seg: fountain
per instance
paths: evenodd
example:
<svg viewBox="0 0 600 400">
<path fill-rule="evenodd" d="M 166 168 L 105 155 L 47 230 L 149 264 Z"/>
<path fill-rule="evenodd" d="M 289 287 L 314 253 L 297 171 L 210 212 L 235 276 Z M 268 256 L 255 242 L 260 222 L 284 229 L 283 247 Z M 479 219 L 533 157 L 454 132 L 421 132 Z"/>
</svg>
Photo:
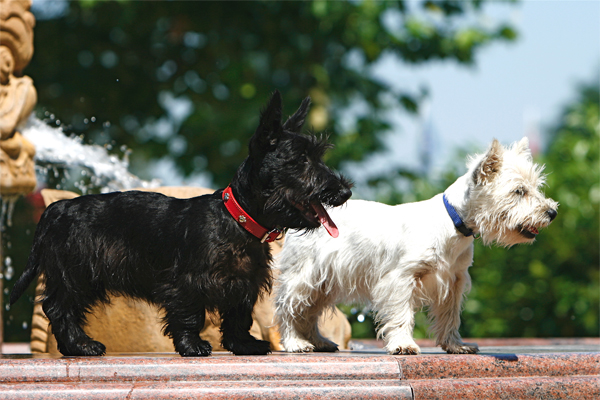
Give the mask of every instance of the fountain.
<svg viewBox="0 0 600 400">
<path fill-rule="evenodd" d="M 23 128 L 22 136 L 35 144 L 36 162 L 39 171 L 43 176 L 54 171 L 55 175 L 59 167 L 67 171 L 77 168 L 82 169 L 79 174 L 90 178 L 88 186 L 74 179 L 73 185 L 85 195 L 92 188 L 100 188 L 101 193 L 138 188 L 155 188 L 161 185 L 158 180 L 145 181 L 129 172 L 128 154 L 131 151 L 122 146 L 124 157 L 120 159 L 117 155 L 110 154 L 106 148 L 101 146 L 84 144 L 82 138 L 78 136 L 68 136 L 61 127 L 50 126 L 32 115 Z"/>
</svg>

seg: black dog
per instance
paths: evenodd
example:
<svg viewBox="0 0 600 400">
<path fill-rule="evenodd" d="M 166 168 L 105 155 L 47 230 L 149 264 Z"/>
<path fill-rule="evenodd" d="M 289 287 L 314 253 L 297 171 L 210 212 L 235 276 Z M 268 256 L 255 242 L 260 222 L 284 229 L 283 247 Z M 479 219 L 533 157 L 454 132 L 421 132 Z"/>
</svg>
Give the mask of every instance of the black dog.
<svg viewBox="0 0 600 400">
<path fill-rule="evenodd" d="M 43 310 L 49 319 L 61 353 L 65 355 L 99 356 L 105 353 L 105 346 L 89 337 L 83 330 L 86 315 L 95 303 L 109 301 L 108 293 L 143 299 L 164 308 L 164 333 L 172 338 L 176 351 L 183 356 L 210 356 L 212 347 L 198 336 L 205 323 L 205 311 L 218 311 L 221 318 L 222 346 L 235 354 L 266 354 L 270 351 L 269 342 L 257 340 L 249 334 L 254 304 L 263 291 L 271 289 L 270 248 L 266 242 L 274 240 L 285 228 L 312 230 L 323 224 L 334 236 L 338 232 L 322 206 L 340 206 L 351 196 L 350 183 L 330 170 L 321 160 L 329 145 L 323 140 L 300 133 L 311 99 L 305 99 L 296 113 L 281 125 L 281 96 L 275 92 L 260 119 L 259 125 L 249 144 L 249 155 L 239 168 L 229 187 L 212 194 L 189 199 L 177 199 L 158 194 L 137 191 L 86 196 L 57 202 L 48 207 L 40 220 L 26 269 L 15 285 L 11 297 L 11 305 L 19 298 L 38 273 L 44 273 L 46 286 L 43 298 Z"/>
</svg>

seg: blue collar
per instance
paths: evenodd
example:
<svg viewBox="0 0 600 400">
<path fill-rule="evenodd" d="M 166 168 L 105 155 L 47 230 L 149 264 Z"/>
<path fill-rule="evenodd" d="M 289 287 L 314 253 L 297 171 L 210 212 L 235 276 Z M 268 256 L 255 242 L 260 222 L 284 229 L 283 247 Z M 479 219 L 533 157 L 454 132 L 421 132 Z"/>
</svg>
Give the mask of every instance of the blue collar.
<svg viewBox="0 0 600 400">
<path fill-rule="evenodd" d="M 444 192 L 443 197 L 443 201 L 447 211 L 455 226 L 458 231 L 467 237 L 472 236 L 474 232 L 470 229 L 466 227 L 466 226 L 454 207 L 449 203 Z"/>
</svg>

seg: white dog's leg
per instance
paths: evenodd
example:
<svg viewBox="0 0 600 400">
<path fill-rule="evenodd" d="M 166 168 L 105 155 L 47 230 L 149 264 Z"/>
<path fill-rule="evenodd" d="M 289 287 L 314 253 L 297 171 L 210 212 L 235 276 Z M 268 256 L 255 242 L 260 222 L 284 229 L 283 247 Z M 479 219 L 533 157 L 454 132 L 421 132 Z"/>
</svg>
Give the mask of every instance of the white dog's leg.
<svg viewBox="0 0 600 400">
<path fill-rule="evenodd" d="M 380 281 L 373 291 L 373 306 L 378 311 L 376 320 L 379 326 L 378 331 L 378 335 L 384 338 L 385 348 L 389 354 L 420 354 L 420 348 L 415 342 L 413 338 L 414 320 L 414 303 L 413 298 L 415 287 L 415 283 L 412 275 L 408 277 L 395 278 L 390 276 Z"/>
<path fill-rule="evenodd" d="M 284 349 L 288 352 L 300 353 L 303 352 L 309 352 L 313 351 L 315 347 L 302 332 L 302 328 L 307 322 L 298 318 L 287 318 L 285 322 L 280 323 L 279 327 L 281 335 L 281 343 Z"/>
<path fill-rule="evenodd" d="M 318 329 L 318 320 L 323 310 L 316 307 L 304 309 L 303 315 L 295 318 L 286 318 L 285 322 L 280 323 L 281 341 L 282 345 L 287 352 L 309 352 L 313 351 L 320 352 L 334 352 L 338 350 L 337 344 L 327 339 L 321 335 Z"/>
<path fill-rule="evenodd" d="M 464 295 L 470 286 L 470 278 L 468 272 L 464 271 L 463 273 L 457 275 L 455 280 L 451 285 L 445 298 L 439 299 L 431 304 L 429 312 L 429 317 L 432 322 L 431 329 L 435 336 L 437 345 L 441 346 L 446 352 L 453 354 L 473 354 L 478 352 L 477 345 L 464 343 L 459 333 L 460 321 L 460 316 Z"/>
<path fill-rule="evenodd" d="M 308 352 L 313 351 L 314 347 L 302 332 L 306 330 L 304 327 L 309 322 L 305 319 L 306 309 L 310 307 L 303 301 L 296 302 L 294 298 L 286 294 L 286 288 L 284 287 L 279 289 L 283 295 L 277 297 L 275 316 L 276 321 L 279 327 L 279 331 L 281 336 L 281 343 L 284 349 L 288 352 Z"/>
<path fill-rule="evenodd" d="M 333 303 L 317 290 L 310 289 L 307 285 L 282 285 L 278 290 L 280 294 L 277 298 L 276 317 L 281 335 L 281 344 L 287 352 L 303 352 L 320 351 L 331 352 L 339 350 L 337 345 L 322 336 L 318 329 L 318 320 L 323 311 Z"/>
<path fill-rule="evenodd" d="M 331 301 L 323 296 L 320 296 L 315 302 L 314 306 L 307 309 L 304 315 L 305 317 L 306 323 L 299 327 L 302 331 L 301 332 L 306 339 L 314 346 L 312 351 L 319 352 L 334 352 L 339 350 L 337 344 L 329 340 L 321 335 L 318 328 L 318 322 L 319 318 L 327 308 L 333 305 Z"/>
</svg>

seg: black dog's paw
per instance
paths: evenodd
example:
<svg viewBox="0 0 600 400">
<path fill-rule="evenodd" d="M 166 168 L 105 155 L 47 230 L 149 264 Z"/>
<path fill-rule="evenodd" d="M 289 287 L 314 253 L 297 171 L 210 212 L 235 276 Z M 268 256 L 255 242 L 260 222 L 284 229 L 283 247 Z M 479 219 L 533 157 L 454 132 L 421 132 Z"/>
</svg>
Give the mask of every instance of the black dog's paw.
<svg viewBox="0 0 600 400">
<path fill-rule="evenodd" d="M 198 340 L 184 340 L 180 341 L 176 347 L 176 351 L 183 357 L 191 357 L 206 356 L 210 356 L 212 352 L 212 347 L 209 342 L 198 338 Z"/>
<path fill-rule="evenodd" d="M 335 343 L 319 335 L 318 338 L 312 341 L 314 347 L 313 351 L 316 352 L 335 352 L 339 351 L 338 345 Z"/>
<path fill-rule="evenodd" d="M 106 347 L 101 342 L 93 340 L 89 340 L 79 344 L 80 354 L 77 355 L 84 356 L 100 356 L 105 355 L 106 351 Z"/>
<path fill-rule="evenodd" d="M 88 339 L 81 340 L 75 344 L 64 346 L 59 346 L 59 351 L 65 356 L 100 356 L 105 355 L 106 351 L 106 347 L 102 343 L 88 338 Z"/>
<path fill-rule="evenodd" d="M 271 353 L 270 343 L 266 341 L 254 339 L 250 341 L 237 342 L 231 341 L 228 343 L 223 343 L 224 347 L 236 355 L 265 355 Z"/>
<path fill-rule="evenodd" d="M 324 345 L 315 347 L 313 351 L 316 352 L 338 352 L 339 350 L 338 346 L 334 344 L 330 345 Z"/>
<path fill-rule="evenodd" d="M 189 348 L 178 350 L 179 354 L 183 357 L 187 357 L 210 356 L 212 353 L 212 347 L 209 342 L 203 341 L 202 342 L 197 344 L 198 345 L 187 347 Z"/>
</svg>

